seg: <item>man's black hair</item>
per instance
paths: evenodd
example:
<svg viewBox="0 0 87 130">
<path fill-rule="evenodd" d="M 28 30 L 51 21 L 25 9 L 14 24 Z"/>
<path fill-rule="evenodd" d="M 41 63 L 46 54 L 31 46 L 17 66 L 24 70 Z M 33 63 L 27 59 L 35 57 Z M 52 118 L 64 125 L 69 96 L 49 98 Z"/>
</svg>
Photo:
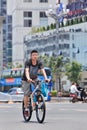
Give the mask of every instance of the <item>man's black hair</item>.
<svg viewBox="0 0 87 130">
<path fill-rule="evenodd" d="M 38 51 L 37 50 L 33 50 L 32 49 L 31 54 L 34 53 L 38 53 Z"/>
</svg>

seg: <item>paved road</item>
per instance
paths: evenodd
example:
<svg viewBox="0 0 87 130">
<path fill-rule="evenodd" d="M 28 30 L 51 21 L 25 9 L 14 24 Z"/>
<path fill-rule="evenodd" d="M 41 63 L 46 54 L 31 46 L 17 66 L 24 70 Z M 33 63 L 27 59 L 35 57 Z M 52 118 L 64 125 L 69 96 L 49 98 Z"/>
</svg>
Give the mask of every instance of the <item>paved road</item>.
<svg viewBox="0 0 87 130">
<path fill-rule="evenodd" d="M 39 124 L 36 119 L 35 114 L 34 112 L 31 121 L 27 123 L 24 122 L 22 115 L 21 107 L 21 103 L 9 104 L 0 104 L 0 130 L 55 130 L 53 129 L 58 130 L 87 130 L 87 104 L 79 103 L 71 104 L 73 103 L 65 102 L 61 103 L 55 102 L 48 102 L 50 103 L 46 103 L 47 109 L 47 111 L 45 121 L 43 124 Z"/>
</svg>

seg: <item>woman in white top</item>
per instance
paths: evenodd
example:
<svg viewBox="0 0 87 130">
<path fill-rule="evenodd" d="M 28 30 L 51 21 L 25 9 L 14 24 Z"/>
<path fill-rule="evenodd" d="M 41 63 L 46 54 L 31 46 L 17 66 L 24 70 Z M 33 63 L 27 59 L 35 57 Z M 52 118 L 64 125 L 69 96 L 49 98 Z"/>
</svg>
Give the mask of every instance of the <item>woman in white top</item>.
<svg viewBox="0 0 87 130">
<path fill-rule="evenodd" d="M 79 90 L 77 89 L 76 82 L 73 82 L 70 89 L 70 93 L 75 94 L 77 94 L 78 96 Z"/>
</svg>

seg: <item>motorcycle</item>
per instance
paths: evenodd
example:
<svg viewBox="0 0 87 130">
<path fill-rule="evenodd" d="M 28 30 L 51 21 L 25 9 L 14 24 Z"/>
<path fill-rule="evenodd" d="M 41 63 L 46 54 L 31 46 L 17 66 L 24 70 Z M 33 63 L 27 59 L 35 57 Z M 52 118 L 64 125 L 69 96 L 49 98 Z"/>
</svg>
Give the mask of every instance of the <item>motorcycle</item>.
<svg viewBox="0 0 87 130">
<path fill-rule="evenodd" d="M 70 93 L 70 98 L 71 96 L 70 102 L 74 103 L 79 101 L 83 101 L 81 102 L 85 103 L 83 102 L 87 103 L 87 90 L 85 88 L 81 88 L 79 91 L 81 92 L 76 94 L 77 93 Z"/>
</svg>

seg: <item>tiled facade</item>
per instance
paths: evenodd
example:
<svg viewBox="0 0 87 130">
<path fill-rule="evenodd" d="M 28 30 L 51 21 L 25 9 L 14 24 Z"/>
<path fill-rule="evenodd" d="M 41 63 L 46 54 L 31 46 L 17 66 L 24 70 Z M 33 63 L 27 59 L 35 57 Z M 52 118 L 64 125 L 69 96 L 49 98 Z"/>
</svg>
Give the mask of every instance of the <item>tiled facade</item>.
<svg viewBox="0 0 87 130">
<path fill-rule="evenodd" d="M 12 62 L 12 16 L 7 14 L 7 0 L 1 0 L 0 3 L 1 14 L 4 18 L 3 23 L 3 68 L 6 68 L 10 62 L 11 64 Z"/>
</svg>

